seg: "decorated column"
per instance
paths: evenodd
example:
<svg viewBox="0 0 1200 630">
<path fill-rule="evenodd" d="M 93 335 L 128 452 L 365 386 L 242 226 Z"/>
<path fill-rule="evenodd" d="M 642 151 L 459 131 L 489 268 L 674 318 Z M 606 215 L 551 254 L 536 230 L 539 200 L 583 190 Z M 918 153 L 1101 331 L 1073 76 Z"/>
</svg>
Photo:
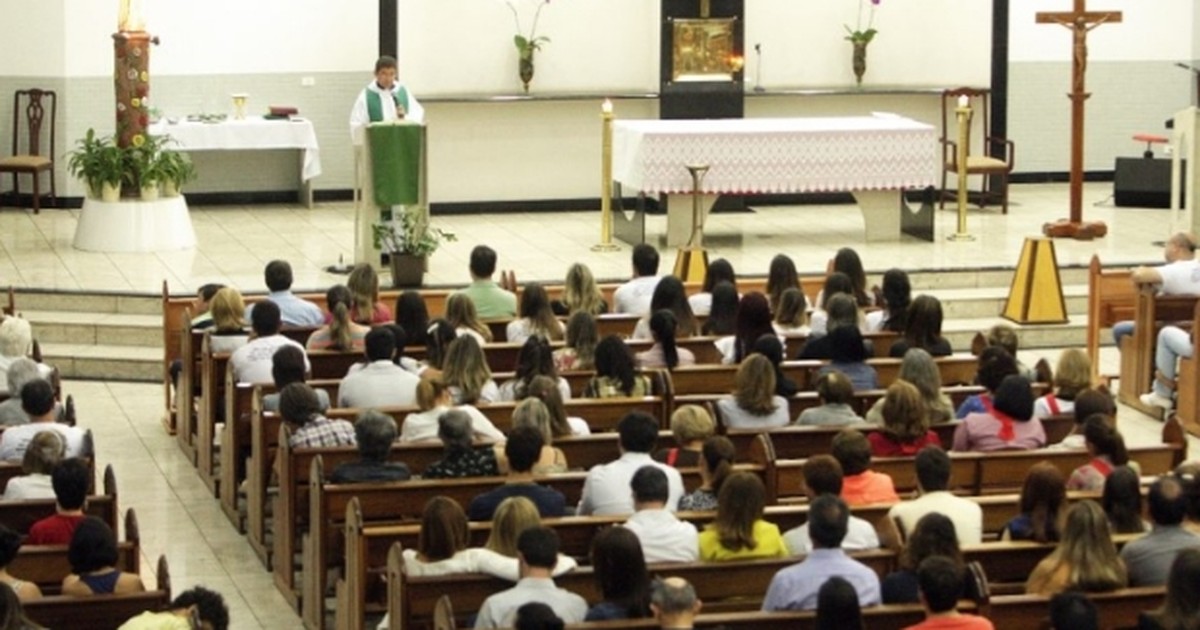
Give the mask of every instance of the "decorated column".
<svg viewBox="0 0 1200 630">
<path fill-rule="evenodd" d="M 153 37 L 145 31 L 145 22 L 142 10 L 143 0 L 120 0 L 118 31 L 113 34 L 115 53 L 115 69 L 114 78 L 116 101 L 116 128 L 118 143 L 120 147 L 140 146 L 145 140 L 146 129 L 149 123 L 148 109 L 150 43 L 157 43 L 157 37 Z"/>
</svg>

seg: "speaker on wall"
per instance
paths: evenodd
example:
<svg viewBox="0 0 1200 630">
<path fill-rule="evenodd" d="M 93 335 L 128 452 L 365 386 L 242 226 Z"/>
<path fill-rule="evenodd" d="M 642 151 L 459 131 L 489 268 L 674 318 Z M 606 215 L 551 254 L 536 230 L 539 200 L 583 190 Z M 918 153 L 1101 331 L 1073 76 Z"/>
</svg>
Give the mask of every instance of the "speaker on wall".
<svg viewBox="0 0 1200 630">
<path fill-rule="evenodd" d="M 1114 179 L 1114 205 L 1156 208 L 1170 208 L 1171 159 L 1125 158 L 1117 158 Z M 1183 167 L 1186 182 L 1186 161 Z"/>
</svg>

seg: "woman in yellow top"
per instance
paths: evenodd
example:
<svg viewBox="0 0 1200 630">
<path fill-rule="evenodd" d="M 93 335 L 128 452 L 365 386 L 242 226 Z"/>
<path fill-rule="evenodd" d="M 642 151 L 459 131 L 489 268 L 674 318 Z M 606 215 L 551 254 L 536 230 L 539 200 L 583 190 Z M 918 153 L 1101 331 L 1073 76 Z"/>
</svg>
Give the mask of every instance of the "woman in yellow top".
<svg viewBox="0 0 1200 630">
<path fill-rule="evenodd" d="M 718 505 L 715 519 L 699 536 L 699 556 L 702 561 L 720 561 L 780 557 L 788 557 L 788 552 L 777 525 L 762 520 L 765 498 L 765 488 L 758 476 L 748 472 L 735 472 L 722 485 L 718 497 Z"/>
</svg>

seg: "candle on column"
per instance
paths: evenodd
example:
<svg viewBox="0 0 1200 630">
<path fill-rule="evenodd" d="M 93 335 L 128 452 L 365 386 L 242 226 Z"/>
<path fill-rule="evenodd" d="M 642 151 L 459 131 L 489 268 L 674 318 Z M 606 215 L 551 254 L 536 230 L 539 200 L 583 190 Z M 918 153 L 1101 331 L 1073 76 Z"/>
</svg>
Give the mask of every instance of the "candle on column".
<svg viewBox="0 0 1200 630">
<path fill-rule="evenodd" d="M 958 97 L 958 108 L 963 109 L 968 108 L 970 104 L 970 98 L 966 95 L 962 95 Z"/>
<path fill-rule="evenodd" d="M 610 99 L 605 99 L 602 105 L 602 114 L 613 114 L 613 105 Z"/>
</svg>

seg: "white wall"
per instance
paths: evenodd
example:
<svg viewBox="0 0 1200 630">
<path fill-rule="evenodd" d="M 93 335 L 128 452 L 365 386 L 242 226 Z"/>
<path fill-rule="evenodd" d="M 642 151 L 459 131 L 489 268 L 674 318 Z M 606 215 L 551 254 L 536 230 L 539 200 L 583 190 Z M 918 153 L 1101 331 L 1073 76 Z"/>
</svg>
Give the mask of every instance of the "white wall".
<svg viewBox="0 0 1200 630">
<path fill-rule="evenodd" d="M 0 0 L 0 76 L 21 77 L 58 77 L 64 74 L 66 52 L 61 32 L 63 20 L 65 0 Z"/>
<path fill-rule="evenodd" d="M 1123 23 L 1102 25 L 1088 34 L 1089 62 L 1118 61 L 1184 61 L 1194 57 L 1196 13 L 1195 0 L 1093 0 L 1087 4 L 1090 11 L 1122 11 Z M 1070 33 L 1065 27 L 1049 24 L 1036 24 L 1036 13 L 1070 11 L 1071 3 L 1066 0 L 1011 0 L 1011 62 L 1071 61 L 1073 41 Z"/>
</svg>

